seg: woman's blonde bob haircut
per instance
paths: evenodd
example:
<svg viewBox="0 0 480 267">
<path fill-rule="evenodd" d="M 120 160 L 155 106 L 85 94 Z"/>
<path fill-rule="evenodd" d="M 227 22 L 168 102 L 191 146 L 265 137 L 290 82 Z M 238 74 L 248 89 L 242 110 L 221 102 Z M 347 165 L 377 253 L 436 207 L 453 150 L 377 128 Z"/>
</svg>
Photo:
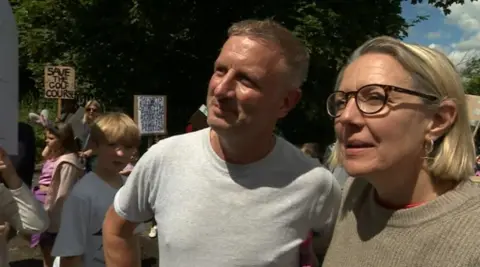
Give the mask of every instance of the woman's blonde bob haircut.
<svg viewBox="0 0 480 267">
<path fill-rule="evenodd" d="M 134 121 L 126 114 L 117 112 L 110 112 L 112 113 L 107 113 L 97 118 L 91 127 L 90 138 L 96 145 L 115 144 L 120 144 L 124 146 L 137 148 L 140 145 L 141 139 L 140 131 Z"/>
<path fill-rule="evenodd" d="M 367 41 L 352 54 L 344 69 L 351 63 L 363 55 L 373 53 L 386 54 L 396 59 L 411 76 L 414 82 L 414 89 L 437 96 L 442 100 L 449 99 L 456 102 L 457 116 L 451 128 L 443 137 L 436 140 L 434 150 L 428 156 L 427 164 L 430 174 L 437 179 L 460 181 L 474 175 L 473 167 L 475 163 L 475 149 L 473 137 L 469 121 L 465 94 L 460 75 L 450 60 L 442 53 L 434 49 L 418 45 L 408 44 L 394 38 L 382 36 Z M 330 158 L 330 167 L 341 165 L 341 156 L 336 143 Z M 337 79 L 335 90 L 338 90 L 343 76 L 343 69 Z M 425 101 L 426 105 L 436 108 L 438 104 Z"/>
<path fill-rule="evenodd" d="M 96 107 L 99 112 L 102 112 L 102 107 L 100 103 L 96 100 L 88 100 L 84 107 L 86 109 L 92 106 Z M 86 123 L 87 119 L 87 112 L 85 112 L 83 118 L 83 123 Z"/>
</svg>

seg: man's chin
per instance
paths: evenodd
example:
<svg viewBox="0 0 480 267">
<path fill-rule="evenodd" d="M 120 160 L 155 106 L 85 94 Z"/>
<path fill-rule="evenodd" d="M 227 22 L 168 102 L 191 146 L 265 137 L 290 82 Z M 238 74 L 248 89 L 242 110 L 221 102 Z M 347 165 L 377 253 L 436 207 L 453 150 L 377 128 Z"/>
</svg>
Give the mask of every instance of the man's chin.
<svg viewBox="0 0 480 267">
<path fill-rule="evenodd" d="M 207 121 L 207 123 L 213 130 L 218 131 L 227 131 L 232 128 L 233 128 L 233 124 L 222 118 L 209 118 Z"/>
</svg>

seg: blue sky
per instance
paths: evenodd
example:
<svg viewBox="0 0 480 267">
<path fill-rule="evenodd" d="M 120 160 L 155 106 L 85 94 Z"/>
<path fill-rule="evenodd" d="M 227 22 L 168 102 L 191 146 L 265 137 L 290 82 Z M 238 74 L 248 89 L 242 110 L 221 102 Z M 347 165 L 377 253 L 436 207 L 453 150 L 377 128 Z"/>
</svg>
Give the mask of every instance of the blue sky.
<svg viewBox="0 0 480 267">
<path fill-rule="evenodd" d="M 410 29 L 409 34 L 405 41 L 424 45 L 437 48 L 447 54 L 456 64 L 460 64 L 468 58 L 479 54 L 480 50 L 480 2 L 470 2 L 467 0 L 464 5 L 460 5 L 456 4 L 451 6 L 451 15 L 445 16 L 442 11 L 427 4 L 412 5 L 407 1 L 403 2 L 402 7 L 403 9 L 402 16 L 408 20 L 412 20 L 419 15 L 428 15 L 429 19 L 418 24 Z"/>
</svg>

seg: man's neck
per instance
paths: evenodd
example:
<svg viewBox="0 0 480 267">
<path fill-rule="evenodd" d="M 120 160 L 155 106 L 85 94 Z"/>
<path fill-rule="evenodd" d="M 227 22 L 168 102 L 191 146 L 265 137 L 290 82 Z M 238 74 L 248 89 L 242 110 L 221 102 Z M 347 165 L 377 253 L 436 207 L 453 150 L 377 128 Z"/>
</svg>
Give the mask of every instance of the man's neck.
<svg viewBox="0 0 480 267">
<path fill-rule="evenodd" d="M 251 138 L 244 136 L 237 138 L 230 138 L 220 137 L 214 130 L 210 130 L 210 143 L 215 153 L 222 159 L 229 163 L 236 164 L 249 164 L 260 160 L 267 156 L 274 148 L 276 141 L 274 134 L 256 136 L 255 138 Z"/>
</svg>

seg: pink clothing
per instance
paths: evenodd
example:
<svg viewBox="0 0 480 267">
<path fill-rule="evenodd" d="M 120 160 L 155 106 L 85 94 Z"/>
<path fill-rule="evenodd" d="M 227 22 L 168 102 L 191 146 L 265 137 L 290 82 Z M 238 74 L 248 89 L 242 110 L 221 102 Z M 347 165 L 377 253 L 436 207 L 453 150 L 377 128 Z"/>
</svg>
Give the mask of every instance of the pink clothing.
<svg viewBox="0 0 480 267">
<path fill-rule="evenodd" d="M 43 165 L 39 179 L 39 185 L 42 185 L 49 186 L 51 183 L 56 164 L 57 159 L 49 159 L 48 161 L 47 159 Z"/>
<path fill-rule="evenodd" d="M 71 153 L 60 156 L 56 162 L 51 183 L 47 192 L 44 206 L 50 218 L 50 225 L 47 231 L 51 233 L 57 233 L 60 225 L 61 210 L 64 201 L 76 182 L 84 175 L 84 168 L 78 156 L 74 153 Z"/>
</svg>

